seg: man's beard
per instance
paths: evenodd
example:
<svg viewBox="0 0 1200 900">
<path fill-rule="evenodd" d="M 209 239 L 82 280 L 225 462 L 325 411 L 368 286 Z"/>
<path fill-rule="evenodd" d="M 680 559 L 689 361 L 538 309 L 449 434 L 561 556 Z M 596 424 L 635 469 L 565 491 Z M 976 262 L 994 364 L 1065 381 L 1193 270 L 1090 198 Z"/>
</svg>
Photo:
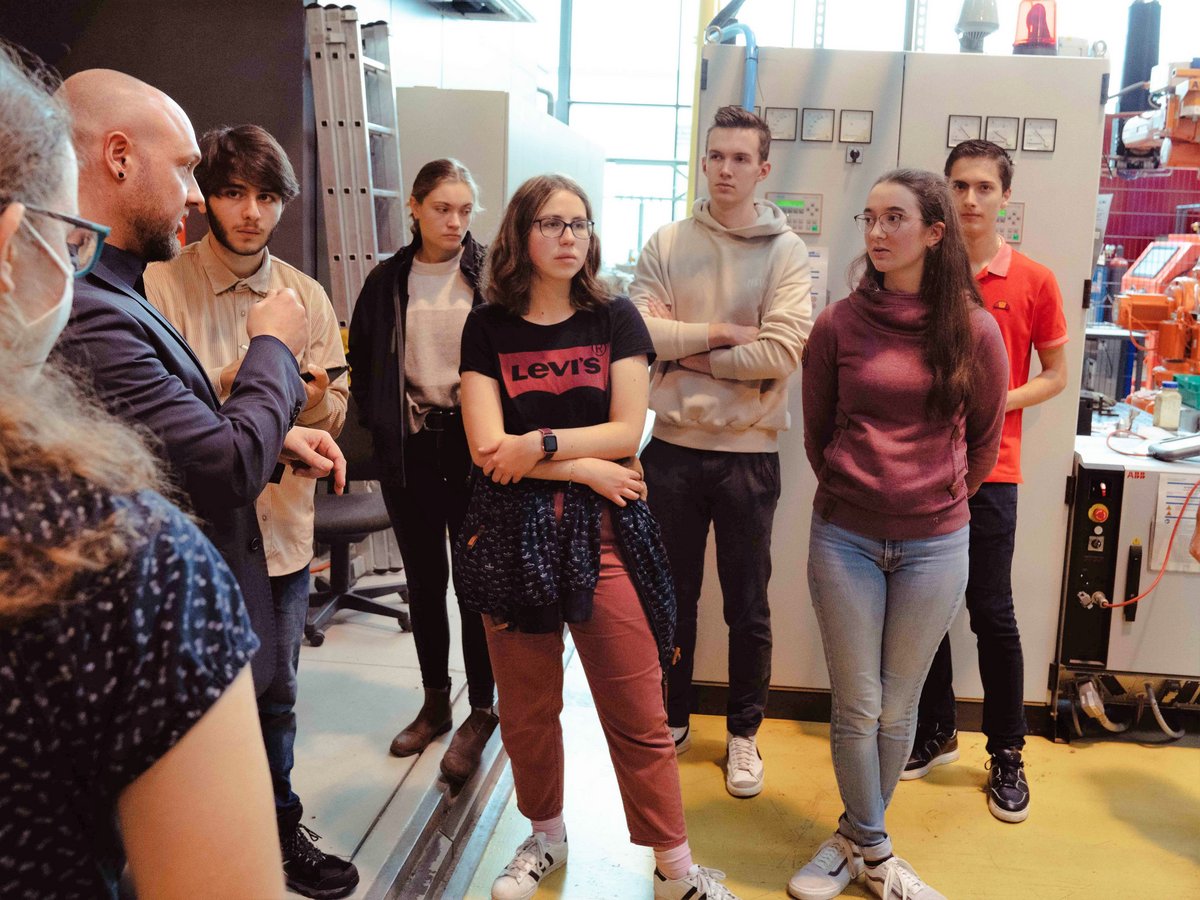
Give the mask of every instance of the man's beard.
<svg viewBox="0 0 1200 900">
<path fill-rule="evenodd" d="M 169 261 L 179 254 L 180 248 L 177 236 L 179 220 L 165 222 L 159 217 L 146 213 L 138 213 L 133 218 L 130 224 L 138 256 L 145 262 Z"/>
<path fill-rule="evenodd" d="M 219 220 L 211 211 L 205 211 L 214 239 L 227 250 L 237 255 L 248 257 L 257 255 L 266 247 L 274 233 L 275 227 L 265 234 L 260 244 L 249 250 L 241 250 L 235 247 L 228 238 L 228 233 Z"/>
</svg>

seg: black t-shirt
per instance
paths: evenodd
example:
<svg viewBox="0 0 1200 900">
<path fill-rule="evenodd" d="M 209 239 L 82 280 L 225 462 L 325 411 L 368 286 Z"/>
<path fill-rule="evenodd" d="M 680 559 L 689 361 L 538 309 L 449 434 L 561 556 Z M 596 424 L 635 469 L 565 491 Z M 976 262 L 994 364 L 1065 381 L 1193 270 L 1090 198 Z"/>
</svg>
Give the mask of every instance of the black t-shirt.
<svg viewBox="0 0 1200 900">
<path fill-rule="evenodd" d="M 639 312 L 626 297 L 617 297 L 596 311 L 578 310 L 568 320 L 552 325 L 536 325 L 492 303 L 475 308 L 468 317 L 462 336 L 460 372 L 474 371 L 495 379 L 500 383 L 505 432 L 520 434 L 542 427 L 562 429 L 602 424 L 610 419 L 610 366 L 621 359 L 642 355 L 653 361 L 653 344 Z"/>
</svg>

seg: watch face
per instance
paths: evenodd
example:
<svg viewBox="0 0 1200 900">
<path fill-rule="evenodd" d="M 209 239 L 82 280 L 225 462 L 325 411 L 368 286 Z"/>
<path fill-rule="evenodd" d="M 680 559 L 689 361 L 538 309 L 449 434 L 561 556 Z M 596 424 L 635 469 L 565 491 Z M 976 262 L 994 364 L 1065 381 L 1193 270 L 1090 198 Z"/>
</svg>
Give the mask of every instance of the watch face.
<svg viewBox="0 0 1200 900">
<path fill-rule="evenodd" d="M 544 453 L 548 455 L 557 452 L 558 446 L 556 434 L 546 434 L 542 436 L 542 448 Z"/>
</svg>

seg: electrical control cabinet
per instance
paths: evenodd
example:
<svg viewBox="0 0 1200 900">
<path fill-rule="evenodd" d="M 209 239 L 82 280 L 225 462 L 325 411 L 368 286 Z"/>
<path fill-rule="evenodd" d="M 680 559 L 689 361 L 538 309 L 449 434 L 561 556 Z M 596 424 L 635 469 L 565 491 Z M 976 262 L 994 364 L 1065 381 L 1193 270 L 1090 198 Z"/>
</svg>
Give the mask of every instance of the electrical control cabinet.
<svg viewBox="0 0 1200 900">
<path fill-rule="evenodd" d="M 864 251 L 864 239 L 854 221 L 876 180 L 894 167 L 916 167 L 941 173 L 947 156 L 947 124 L 951 115 L 976 117 L 1017 144 L 1013 196 L 1000 228 L 1005 240 L 1054 272 L 1063 296 L 1069 338 L 1066 348 L 1069 383 L 1060 395 L 1023 414 L 1024 449 L 1012 583 L 1025 656 L 1024 700 L 1040 706 L 1048 701 L 1046 672 L 1054 657 L 1068 512 L 1063 500 L 1064 480 L 1071 473 L 1084 342 L 1083 286 L 1091 274 L 1099 170 L 1079 161 L 1094 160 L 1101 149 L 1104 119 L 1101 97 L 1108 60 L 973 54 L 908 53 L 771 47 L 771 35 L 760 33 L 755 103 L 764 108 L 800 109 L 799 141 L 773 141 L 770 152 L 771 171 L 759 188 L 764 198 L 820 195 L 820 208 L 814 224 L 811 207 L 785 209 L 789 222 L 826 263 L 822 292 L 834 303 L 850 293 L 851 265 Z M 770 586 L 774 642 L 772 687 L 824 691 L 828 686 L 823 650 L 807 587 L 808 539 L 816 481 L 804 451 L 799 376 L 792 378 L 790 428 L 779 437 L 782 492 L 773 529 L 773 571 Z M 703 46 L 696 154 L 700 157 L 707 128 L 719 106 L 740 102 L 747 68 L 744 46 L 709 44 Z M 720 685 L 726 681 L 728 640 L 711 540 L 700 604 L 695 680 Z M 982 698 L 974 637 L 963 614 L 951 628 L 957 696 L 962 699 Z M 1015 127 L 1031 116 L 1056 121 L 1054 152 L 1023 151 Z M 870 112 L 870 133 L 846 134 L 844 112 Z M 706 184 L 698 169 L 692 172 L 697 196 L 705 196 Z M 857 135 L 870 143 L 845 143 Z M 826 305 L 818 296 L 814 315 Z"/>
<path fill-rule="evenodd" d="M 1200 478 L 1200 460 L 1166 462 L 1147 457 L 1122 455 L 1109 448 L 1103 435 L 1077 438 L 1074 467 L 1067 493 L 1070 513 L 1056 652 L 1050 667 L 1052 737 L 1069 740 L 1072 705 L 1078 681 L 1091 680 L 1105 701 L 1137 707 L 1147 682 L 1164 701 L 1189 708 L 1200 704 L 1200 689 L 1182 690 L 1185 685 L 1200 681 L 1200 570 L 1188 553 L 1200 490 L 1188 502 L 1187 494 Z M 1122 604 L 1154 585 L 1164 560 L 1168 565 L 1152 591 L 1138 603 L 1109 607 L 1101 601 Z"/>
</svg>

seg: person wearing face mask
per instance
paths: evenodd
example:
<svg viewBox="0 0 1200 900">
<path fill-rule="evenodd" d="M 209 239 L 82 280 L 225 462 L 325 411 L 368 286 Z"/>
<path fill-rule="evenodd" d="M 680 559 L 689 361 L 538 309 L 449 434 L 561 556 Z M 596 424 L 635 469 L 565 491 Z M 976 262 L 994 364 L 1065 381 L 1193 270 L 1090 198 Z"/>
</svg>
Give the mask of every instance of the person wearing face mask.
<svg viewBox="0 0 1200 900">
<path fill-rule="evenodd" d="M 406 569 L 413 630 L 426 698 L 417 716 L 394 738 L 389 751 L 398 757 L 421 753 L 433 739 L 451 729 L 451 687 L 448 669 L 450 634 L 446 605 L 449 574 L 447 536 L 455 541 L 468 507 L 471 461 L 460 411 L 459 346 L 464 324 L 472 308 L 483 303 L 478 287 L 485 250 L 467 230 L 478 207 L 478 191 L 471 173 L 455 159 L 438 159 L 424 165 L 415 178 L 409 202 L 414 240 L 369 274 L 355 306 L 350 329 L 348 358 L 352 368 L 351 389 L 362 422 L 372 432 L 384 495 Z M 471 713 L 457 731 L 441 762 L 442 772 L 454 783 L 464 782 L 477 768 L 484 746 L 496 725 L 493 676 L 481 616 L 460 606 L 463 654 Z"/>
<path fill-rule="evenodd" d="M 9 375 L 0 387 L 0 727 L 0 827 L 6 838 L 0 861 L 0 896 L 116 897 L 118 876 L 127 862 L 138 896 L 164 898 L 206 896 L 283 896 L 266 758 L 258 728 L 249 662 L 257 644 L 236 580 L 207 537 L 159 492 L 166 487 L 155 460 L 137 433 L 95 406 L 48 357 L 71 311 L 74 285 L 96 265 L 107 229 L 78 216 L 76 160 L 70 140 L 70 117 L 42 73 L 25 69 L 16 52 L 0 44 L 0 293 L 0 364 Z"/>
</svg>

